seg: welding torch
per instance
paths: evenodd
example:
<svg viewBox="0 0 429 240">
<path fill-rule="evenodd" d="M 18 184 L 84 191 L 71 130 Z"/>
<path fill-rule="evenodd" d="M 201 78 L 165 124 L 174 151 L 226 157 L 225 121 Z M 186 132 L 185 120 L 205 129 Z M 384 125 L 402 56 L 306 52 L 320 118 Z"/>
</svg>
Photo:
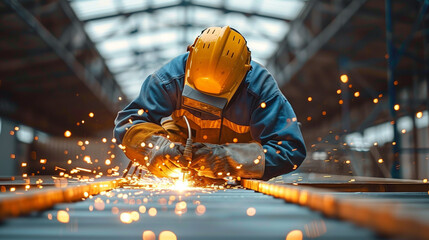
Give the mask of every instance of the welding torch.
<svg viewBox="0 0 429 240">
<path fill-rule="evenodd" d="M 182 169 L 182 180 L 183 182 L 186 178 L 186 175 L 189 171 L 189 167 L 191 163 L 192 159 L 192 134 L 190 125 L 186 116 L 184 115 L 183 117 L 186 123 L 188 131 L 188 138 L 187 138 L 185 147 L 183 155 L 184 157 L 188 162 L 188 163 L 187 167 L 183 168 Z"/>
</svg>

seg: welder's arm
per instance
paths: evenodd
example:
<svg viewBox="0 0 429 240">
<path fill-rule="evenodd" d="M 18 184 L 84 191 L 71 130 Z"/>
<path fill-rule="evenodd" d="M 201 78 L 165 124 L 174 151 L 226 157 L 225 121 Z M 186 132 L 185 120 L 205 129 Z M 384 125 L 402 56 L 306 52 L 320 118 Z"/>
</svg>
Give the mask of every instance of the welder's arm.
<svg viewBox="0 0 429 240">
<path fill-rule="evenodd" d="M 178 105 L 177 93 L 180 89 L 177 80 L 164 79 L 162 74 L 154 73 L 143 82 L 140 93 L 136 99 L 131 102 L 131 103 L 118 113 L 115 123 L 114 135 L 118 144 L 121 144 L 126 133 L 135 125 L 143 123 L 154 123 L 160 126 L 161 124 L 161 119 L 170 116 L 176 108 L 177 103 Z M 181 141 L 174 138 L 173 134 L 169 131 L 172 141 Z M 164 128 L 169 130 L 169 126 Z"/>
<path fill-rule="evenodd" d="M 193 148 L 193 159 L 190 167 L 196 171 L 202 176 L 212 178 L 223 178 L 228 176 L 246 178 L 261 178 L 264 173 L 265 159 L 262 146 L 257 143 L 237 143 L 217 145 L 218 144 L 198 143 L 194 143 Z"/>
<path fill-rule="evenodd" d="M 298 123 L 296 116 L 291 106 L 284 96 L 279 95 L 275 95 L 264 101 L 264 107 L 261 107 L 261 102 L 257 104 L 259 107 L 253 111 L 251 119 L 251 133 L 254 139 L 263 145 L 265 156 L 265 171 L 262 179 L 267 180 L 273 177 L 291 172 L 297 169 L 306 157 L 306 150 L 304 142 Z"/>
<path fill-rule="evenodd" d="M 178 173 L 181 167 L 184 167 L 185 161 L 183 156 L 184 146 L 180 143 L 170 141 L 167 137 L 168 135 L 167 131 L 159 125 L 152 123 L 140 123 L 130 128 L 126 133 L 121 144 L 125 147 L 124 151 L 128 158 L 144 166 L 147 166 L 148 170 L 155 175 L 159 177 L 170 177 Z"/>
</svg>

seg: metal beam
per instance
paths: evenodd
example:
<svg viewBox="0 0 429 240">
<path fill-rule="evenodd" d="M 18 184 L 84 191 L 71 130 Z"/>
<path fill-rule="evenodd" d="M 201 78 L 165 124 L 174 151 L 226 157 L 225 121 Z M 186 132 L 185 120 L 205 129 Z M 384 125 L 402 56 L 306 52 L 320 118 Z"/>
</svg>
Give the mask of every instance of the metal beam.
<svg viewBox="0 0 429 240">
<path fill-rule="evenodd" d="M 97 17 L 89 18 L 81 21 L 84 23 L 87 23 L 93 21 L 101 20 L 106 19 L 123 16 L 121 17 L 128 17 L 134 14 L 145 13 L 151 13 L 159 10 L 177 7 L 179 7 L 183 5 L 180 3 L 178 4 L 174 4 L 158 7 L 149 7 L 145 9 L 133 11 L 128 12 L 124 13 L 111 14 Z"/>
<path fill-rule="evenodd" d="M 287 22 L 291 22 L 291 19 L 290 19 L 269 15 L 253 12 L 246 12 L 235 10 L 224 8 L 212 6 L 209 6 L 201 4 L 194 3 L 190 3 L 189 6 L 194 7 L 199 7 L 213 10 L 217 10 L 221 11 L 225 13 L 235 13 L 242 14 L 246 16 L 252 16 L 270 19 Z"/>
<path fill-rule="evenodd" d="M 92 21 L 101 20 L 120 16 L 127 17 L 134 14 L 145 13 L 151 13 L 155 11 L 171 8 L 184 6 L 187 7 L 198 7 L 208 9 L 221 11 L 224 13 L 235 13 L 242 14 L 246 16 L 253 16 L 270 19 L 288 22 L 292 21 L 290 19 L 264 14 L 253 12 L 246 12 L 235 10 L 220 7 L 210 6 L 205 5 L 192 2 L 182 2 L 178 4 L 174 4 L 158 7 L 149 7 L 145 9 L 127 12 L 125 13 L 112 14 L 81 20 L 85 23 Z"/>
<path fill-rule="evenodd" d="M 307 47 L 297 52 L 295 58 L 284 68 L 283 73 L 285 77 L 282 79 L 277 79 L 280 86 L 286 84 L 307 62 L 310 59 L 336 34 L 341 30 L 354 15 L 363 5 L 367 0 L 355 0 L 350 3 L 326 28 L 307 45 Z"/>
<path fill-rule="evenodd" d="M 253 180 L 243 179 L 241 183 L 245 188 L 283 199 L 287 202 L 304 206 L 316 211 L 322 212 L 326 216 L 353 222 L 361 226 L 368 227 L 384 235 L 404 238 L 409 239 L 427 239 L 429 235 L 428 231 L 429 223 L 421 218 L 415 216 L 412 211 L 395 211 L 398 205 L 392 202 L 384 202 L 382 207 L 378 198 L 365 197 L 367 198 L 360 197 L 353 193 L 351 195 L 341 194 L 323 188 L 319 189 L 311 187 L 312 183 L 305 186 L 299 186 L 302 184 L 297 184 L 297 186 L 267 182 L 258 180 Z M 403 198 L 405 195 L 397 195 Z M 403 186 L 401 190 L 407 188 Z"/>
<path fill-rule="evenodd" d="M 92 52 L 96 53 L 103 66 L 103 73 L 104 75 L 101 82 L 102 86 L 107 86 L 105 85 L 111 86 L 106 92 L 111 98 L 114 102 L 120 95 L 127 103 L 127 98 L 123 92 L 121 88 L 114 79 L 114 75 L 110 71 L 106 63 L 104 57 L 100 53 L 96 47 L 94 43 L 88 35 L 84 28 L 83 24 L 81 22 L 78 18 L 68 2 L 64 0 L 60 0 L 61 5 L 62 9 L 66 15 L 70 18 L 75 29 L 85 36 L 86 41 L 83 43 L 90 47 Z M 76 41 L 71 41 L 75 44 L 76 44 Z M 107 84 L 106 81 L 111 81 Z M 78 45 L 74 47 L 79 47 Z"/>
<path fill-rule="evenodd" d="M 271 65 L 275 66 L 272 68 L 276 68 L 276 63 L 279 58 L 279 57 L 284 55 L 283 52 L 288 52 L 287 47 L 288 49 L 288 43 L 291 32 L 297 27 L 302 27 L 304 21 L 307 17 L 313 8 L 318 2 L 314 0 L 310 0 L 300 14 L 295 20 L 291 22 L 291 27 L 277 47 L 278 50 L 274 52 L 273 56 L 269 59 L 267 63 L 267 67 L 271 67 L 269 66 Z"/>
<path fill-rule="evenodd" d="M 76 186 L 72 186 L 65 188 L 49 187 L 39 191 L 33 191 L 20 194 L 5 194 L 0 201 L 0 219 L 3 219 L 27 214 L 33 211 L 38 211 L 50 208 L 59 203 L 70 202 L 80 200 L 89 196 L 90 195 L 96 195 L 103 191 L 111 190 L 120 187 L 124 182 L 120 179 L 86 184 Z"/>
<path fill-rule="evenodd" d="M 392 148 L 393 150 L 393 163 L 391 169 L 391 173 L 392 177 L 399 178 L 401 177 L 400 162 L 400 155 L 401 137 L 398 131 L 397 126 L 397 115 L 394 107 L 396 104 L 396 87 L 394 83 L 395 81 L 395 70 L 397 58 L 397 51 L 394 45 L 393 31 L 392 8 L 392 4 L 391 0 L 386 0 L 386 12 L 385 16 L 386 20 L 386 42 L 388 57 L 387 61 L 388 61 L 387 77 L 388 83 L 389 108 L 389 112 L 393 123 L 393 131 L 394 135 L 393 140 L 394 143 Z"/>
<path fill-rule="evenodd" d="M 4 3 L 16 12 L 16 13 L 28 26 L 32 28 L 35 32 L 58 56 L 76 76 L 80 80 L 84 83 L 87 87 L 100 101 L 111 113 L 115 114 L 117 110 L 112 107 L 115 106 L 114 99 L 109 97 L 106 93 L 107 92 L 88 69 L 87 69 L 76 59 L 74 55 L 63 46 L 60 41 L 53 36 L 35 17 L 16 0 L 3 0 Z"/>
</svg>

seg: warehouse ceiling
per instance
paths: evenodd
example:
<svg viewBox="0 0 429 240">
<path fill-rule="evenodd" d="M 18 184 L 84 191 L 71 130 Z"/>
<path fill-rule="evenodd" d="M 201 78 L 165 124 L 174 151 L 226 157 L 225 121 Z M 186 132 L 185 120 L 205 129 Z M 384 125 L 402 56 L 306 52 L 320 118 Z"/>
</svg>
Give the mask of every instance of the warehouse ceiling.
<svg viewBox="0 0 429 240">
<path fill-rule="evenodd" d="M 305 139 L 310 143 L 335 131 L 359 131 L 374 124 L 390 121 L 387 72 L 388 60 L 386 37 L 385 1 L 365 0 L 264 0 L 243 1 L 235 0 L 159 0 L 155 1 L 135 0 L 54 0 L 24 1 L 3 0 L 0 5 L 0 115 L 53 134 L 63 134 L 66 129 L 76 134 L 92 134 L 100 130 L 112 128 L 115 114 L 137 95 L 141 84 L 147 76 L 175 56 L 185 52 L 186 48 L 205 27 L 229 25 L 237 29 L 247 38 L 253 59 L 267 66 L 278 82 L 280 88 L 292 104 L 301 123 Z M 419 3 L 402 0 L 393 2 L 393 44 L 402 55 L 396 66 L 395 84 L 402 89 L 410 88 L 419 77 L 424 70 L 423 42 L 424 25 L 418 24 L 421 19 L 427 21 Z M 423 101 L 418 101 L 413 109 L 402 107 L 397 116 L 410 115 L 424 108 Z M 346 84 L 342 84 L 339 77 L 346 73 L 350 81 Z M 88 118 L 90 112 L 94 112 L 96 117 L 92 119 Z"/>
<path fill-rule="evenodd" d="M 159 0 L 155 1 L 143 0 L 71 0 L 70 4 L 78 17 L 84 24 L 85 30 L 95 44 L 97 49 L 104 58 L 110 70 L 126 95 L 131 99 L 136 97 L 139 91 L 139 87 L 144 79 L 165 63 L 176 56 L 185 52 L 188 45 L 192 44 L 201 31 L 207 27 L 228 25 L 236 29 L 246 37 L 253 59 L 263 64 L 272 56 L 289 29 L 289 23 L 295 19 L 306 5 L 307 1 L 303 0 L 250 0 L 246 1 L 236 0 Z"/>
<path fill-rule="evenodd" d="M 111 131 L 116 114 L 124 105 L 127 100 L 104 61 L 91 42 L 67 2 L 54 0 L 38 1 L 8 1 L 0 1 L 0 117 L 4 117 L 50 134 L 63 135 L 66 130 L 72 131 L 73 136 L 93 135 L 100 131 L 107 130 Z"/>
</svg>

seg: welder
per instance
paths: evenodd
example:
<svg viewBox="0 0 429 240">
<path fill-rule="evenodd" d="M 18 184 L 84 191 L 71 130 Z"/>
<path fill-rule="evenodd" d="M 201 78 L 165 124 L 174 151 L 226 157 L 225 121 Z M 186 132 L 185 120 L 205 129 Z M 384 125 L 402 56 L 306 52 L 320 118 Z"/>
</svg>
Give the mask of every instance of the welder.
<svg viewBox="0 0 429 240">
<path fill-rule="evenodd" d="M 195 175 L 209 179 L 242 178 L 269 179 L 273 177 L 291 172 L 298 168 L 306 156 L 306 149 L 296 116 L 290 104 L 280 90 L 275 80 L 266 68 L 251 59 L 251 54 L 245 38 L 237 31 L 226 25 L 225 27 L 210 27 L 204 30 L 188 48 L 188 52 L 173 59 L 144 80 L 139 96 L 118 113 L 115 123 L 114 136 L 122 146 L 127 157 L 144 166 L 155 175 L 159 177 L 171 177 L 185 169 L 190 169 Z M 184 116 L 189 120 L 192 145 L 187 148 L 192 150 L 192 159 L 187 159 L 184 154 L 188 131 Z"/>
</svg>

